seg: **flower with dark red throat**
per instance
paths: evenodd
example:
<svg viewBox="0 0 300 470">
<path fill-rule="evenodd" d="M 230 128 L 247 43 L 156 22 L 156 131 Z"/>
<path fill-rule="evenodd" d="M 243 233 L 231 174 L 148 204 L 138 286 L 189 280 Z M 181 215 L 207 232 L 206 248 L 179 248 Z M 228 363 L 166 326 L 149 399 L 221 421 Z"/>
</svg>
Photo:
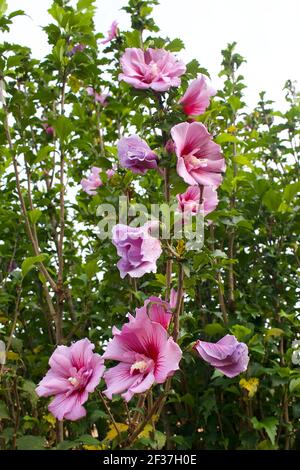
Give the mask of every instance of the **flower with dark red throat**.
<svg viewBox="0 0 300 470">
<path fill-rule="evenodd" d="M 86 410 L 82 405 L 87 401 L 89 393 L 93 392 L 99 383 L 105 369 L 103 359 L 99 354 L 93 353 L 94 345 L 86 338 L 73 343 L 70 347 L 61 345 L 56 348 L 49 360 L 50 369 L 41 381 L 36 389 L 37 396 L 44 397 L 55 396 L 48 408 L 51 413 L 60 421 L 64 418 L 73 421 L 81 418 L 86 415 Z"/>
<path fill-rule="evenodd" d="M 191 123 L 186 122 L 175 125 L 171 130 L 171 134 L 176 147 L 177 163 L 177 174 L 182 177 L 187 184 L 194 185 L 196 184 L 201 185 L 218 187 L 222 181 L 222 174 L 225 170 L 225 162 L 219 145 L 212 141 L 211 136 L 204 125 L 199 122 L 193 122 Z"/>
<path fill-rule="evenodd" d="M 166 330 L 159 322 L 153 321 L 146 315 L 137 315 L 136 318 L 132 317 L 120 330 L 114 327 L 113 330 L 114 337 L 109 343 L 103 357 L 106 360 L 113 360 L 119 363 L 105 372 L 104 377 L 107 387 L 104 393 L 111 400 L 113 395 L 121 393 L 123 398 L 128 402 L 134 394 L 139 394 L 144 392 L 150 388 L 155 383 L 162 384 L 179 369 L 179 364 L 182 354 L 181 349 L 168 334 Z"/>
</svg>

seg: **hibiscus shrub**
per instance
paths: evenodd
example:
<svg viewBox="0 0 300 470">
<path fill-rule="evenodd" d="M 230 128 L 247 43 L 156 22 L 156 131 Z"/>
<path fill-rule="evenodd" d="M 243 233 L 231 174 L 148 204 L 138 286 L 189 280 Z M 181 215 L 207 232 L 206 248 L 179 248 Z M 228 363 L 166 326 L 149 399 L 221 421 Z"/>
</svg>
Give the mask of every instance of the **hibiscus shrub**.
<svg viewBox="0 0 300 470">
<path fill-rule="evenodd" d="M 4 41 L 0 47 L 0 175 L 1 206 L 0 211 L 0 448 L 5 449 L 291 449 L 299 447 L 300 411 L 299 269 L 300 265 L 299 142 L 300 102 L 292 81 L 285 82 L 286 111 L 274 111 L 272 102 L 261 92 L 257 107 L 250 113 L 243 100 L 244 79 L 240 72 L 244 60 L 230 43 L 222 53 L 223 88 L 217 91 L 211 87 L 208 73 L 195 59 L 186 64 L 181 58 L 182 40 L 162 38 L 150 13 L 158 1 L 129 0 L 124 9 L 131 17 L 132 29 L 126 32 L 114 21 L 106 35 L 94 31 L 95 0 L 54 0 L 49 12 L 53 22 L 43 28 L 49 43 L 49 54 L 40 61 L 32 57 L 29 48 Z M 5 37 L 15 16 L 24 16 L 24 11 L 8 12 L 6 1 L 0 0 L 0 27 Z M 172 205 L 171 221 L 161 215 Z M 189 235 L 196 230 L 200 237 L 194 244 Z M 188 230 L 181 233 L 176 231 L 183 221 Z M 152 217 L 153 204 L 161 210 Z M 111 237 L 102 237 L 104 225 Z"/>
</svg>

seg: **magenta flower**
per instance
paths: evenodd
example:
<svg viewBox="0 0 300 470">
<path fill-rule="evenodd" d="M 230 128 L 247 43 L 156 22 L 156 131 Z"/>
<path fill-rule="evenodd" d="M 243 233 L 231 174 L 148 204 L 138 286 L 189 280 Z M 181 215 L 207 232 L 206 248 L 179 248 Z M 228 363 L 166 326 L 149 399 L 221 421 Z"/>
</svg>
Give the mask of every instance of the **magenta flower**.
<svg viewBox="0 0 300 470">
<path fill-rule="evenodd" d="M 114 394 L 121 393 L 123 398 L 128 402 L 134 394 L 142 393 L 149 389 L 155 382 L 160 384 L 165 382 L 168 377 L 172 376 L 179 367 L 179 362 L 182 356 L 182 352 L 180 348 L 168 334 L 166 330 L 160 323 L 153 321 L 147 316 L 143 316 L 131 317 L 128 324 L 123 325 L 121 331 L 114 327 L 113 331 L 114 337 L 109 343 L 105 352 L 103 358 L 107 360 L 114 360 L 120 363 L 105 372 L 104 377 L 107 387 L 104 393 L 110 400 Z"/>
<path fill-rule="evenodd" d="M 81 418 L 86 415 L 86 410 L 82 405 L 87 401 L 89 393 L 93 392 L 99 383 L 105 369 L 102 357 L 98 354 L 93 353 L 94 345 L 86 338 L 74 343 L 69 347 L 61 345 L 56 348 L 49 360 L 50 369 L 36 388 L 37 395 L 41 397 L 55 396 L 48 408 L 51 413 L 59 420 L 68 419 L 73 421 Z"/>
<path fill-rule="evenodd" d="M 47 135 L 52 136 L 54 135 L 54 129 L 44 118 L 42 125 L 42 126 L 45 131 Z"/>
<path fill-rule="evenodd" d="M 117 252 L 121 259 L 117 264 L 122 279 L 128 274 L 131 277 L 138 278 L 142 276 L 146 273 L 155 272 L 157 271 L 156 262 L 162 252 L 160 241 L 158 239 L 151 236 L 151 230 L 158 226 L 156 222 L 148 222 L 144 226 L 136 228 L 121 224 L 114 226 L 112 233 L 112 242 L 117 249 Z"/>
<path fill-rule="evenodd" d="M 198 340 L 195 346 L 195 348 L 203 359 L 225 375 L 231 378 L 237 376 L 242 372 L 246 371 L 249 362 L 248 349 L 246 343 L 238 342 L 234 335 L 227 335 L 216 343 L 205 342 Z"/>
<path fill-rule="evenodd" d="M 202 76 L 192 81 L 185 93 L 180 99 L 179 102 L 182 106 L 184 113 L 188 115 L 198 115 L 203 114 L 206 109 L 209 105 L 210 97 L 215 95 L 216 91 L 209 86 L 204 75 L 200 75 Z"/>
<path fill-rule="evenodd" d="M 169 302 L 163 301 L 160 297 L 151 296 L 149 299 L 145 300 L 143 307 L 136 309 L 136 318 L 148 318 L 152 321 L 159 323 L 167 330 L 172 319 L 172 315 L 171 306 Z"/>
<path fill-rule="evenodd" d="M 199 186 L 190 186 L 185 193 L 175 195 L 178 201 L 178 209 L 186 214 L 190 214 L 194 215 L 202 211 L 204 216 L 205 216 L 214 210 L 217 206 L 218 202 L 218 198 L 216 190 L 212 187 L 204 186 L 202 192 L 202 204 L 200 203 L 200 199 L 201 191 Z"/>
<path fill-rule="evenodd" d="M 145 51 L 135 48 L 127 48 L 121 59 L 122 72 L 119 76 L 119 80 L 123 80 L 137 89 L 153 89 L 154 91 L 161 92 L 169 90 L 173 86 L 178 87 L 180 84 L 180 76 L 185 73 L 186 68 L 183 62 L 178 60 L 173 54 L 163 49 L 154 49 L 150 48 Z"/>
<path fill-rule="evenodd" d="M 109 35 L 104 39 L 100 42 L 103 44 L 105 44 L 109 42 L 117 36 L 118 30 L 118 25 L 117 21 L 113 21 L 107 34 Z"/>
<path fill-rule="evenodd" d="M 110 94 L 100 93 L 96 92 L 93 87 L 87 87 L 86 90 L 89 96 L 93 96 L 95 101 L 96 102 L 100 103 L 103 106 L 107 106 L 107 98 L 109 95 Z"/>
<path fill-rule="evenodd" d="M 120 161 L 122 167 L 130 169 L 134 173 L 140 174 L 144 174 L 147 170 L 152 169 L 157 167 L 157 163 L 158 157 L 151 149 L 146 142 L 136 135 L 133 135 L 129 137 L 123 137 L 118 143 L 118 154 Z"/>
<path fill-rule="evenodd" d="M 221 172 L 225 171 L 225 161 L 222 155 L 220 146 L 211 140 L 211 136 L 204 125 L 198 122 L 186 123 L 176 124 L 170 131 L 176 147 L 177 161 L 177 172 L 184 180 L 188 184 L 193 185 L 197 184 L 207 186 L 213 186 L 218 187 L 222 181 L 222 177 Z"/>
</svg>

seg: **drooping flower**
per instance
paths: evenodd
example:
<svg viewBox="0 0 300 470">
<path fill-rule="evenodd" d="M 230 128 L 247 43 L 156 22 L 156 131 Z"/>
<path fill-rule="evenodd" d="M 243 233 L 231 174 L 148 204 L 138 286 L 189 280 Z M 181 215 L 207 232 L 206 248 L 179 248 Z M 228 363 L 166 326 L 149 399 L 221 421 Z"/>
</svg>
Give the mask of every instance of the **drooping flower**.
<svg viewBox="0 0 300 470">
<path fill-rule="evenodd" d="M 150 48 L 145 51 L 137 48 L 127 48 L 121 59 L 121 64 L 123 73 L 119 74 L 119 79 L 124 81 L 138 89 L 153 89 L 154 91 L 161 92 L 169 90 L 171 86 L 178 87 L 180 84 L 180 76 L 185 73 L 186 69 L 185 64 L 179 60 L 171 53 L 163 49 L 154 49 Z"/>
<path fill-rule="evenodd" d="M 87 176 L 89 177 L 81 179 L 81 184 L 82 188 L 87 194 L 92 195 L 96 195 L 97 193 L 97 188 L 103 185 L 103 183 L 101 179 L 100 174 L 102 171 L 102 169 L 97 167 L 91 167 L 91 173 Z M 114 169 L 110 169 L 106 171 L 106 174 L 109 179 L 110 178 L 114 175 L 115 171 Z"/>
<path fill-rule="evenodd" d="M 215 95 L 216 91 L 208 85 L 206 77 L 202 74 L 200 77 L 191 82 L 184 95 L 180 99 L 178 103 L 182 105 L 183 111 L 185 114 L 194 116 L 198 115 L 203 114 L 206 109 L 209 105 L 210 97 Z"/>
<path fill-rule="evenodd" d="M 190 214 L 194 215 L 202 211 L 204 216 L 205 216 L 214 210 L 217 206 L 218 202 L 218 198 L 216 190 L 212 187 L 204 186 L 202 192 L 202 205 L 200 202 L 201 191 L 199 186 L 190 186 L 185 193 L 175 195 L 178 201 L 178 209 L 186 214 Z"/>
<path fill-rule="evenodd" d="M 152 169 L 157 167 L 157 163 L 158 157 L 151 149 L 146 142 L 136 135 L 133 135 L 129 137 L 124 137 L 118 141 L 118 155 L 120 160 L 120 164 L 125 168 L 130 169 L 133 173 L 140 174 L 144 174 L 147 170 Z"/>
<path fill-rule="evenodd" d="M 86 415 L 86 410 L 82 405 L 87 401 L 89 393 L 93 392 L 99 383 L 105 369 L 103 359 L 99 354 L 93 353 L 94 345 L 86 338 L 73 343 L 70 347 L 61 345 L 56 348 L 49 360 L 50 369 L 36 388 L 36 392 L 38 396 L 42 397 L 55 396 L 48 408 L 51 413 L 59 420 L 67 419 L 73 421 L 81 418 Z"/>
<path fill-rule="evenodd" d="M 236 376 L 245 371 L 246 371 L 249 362 L 248 349 L 246 343 L 238 342 L 234 335 L 227 335 L 216 343 L 206 342 L 198 340 L 195 346 L 195 348 L 203 359 L 225 375 L 231 378 Z"/>
<path fill-rule="evenodd" d="M 201 185 L 218 187 L 222 181 L 222 177 L 221 173 L 225 170 L 225 161 L 221 153 L 221 149 L 219 145 L 212 141 L 211 136 L 204 125 L 198 122 L 186 123 L 176 124 L 170 131 L 176 147 L 177 161 L 177 172 L 184 180 L 188 184 L 193 185 L 197 184 Z"/>
<path fill-rule="evenodd" d="M 300 340 L 294 340 L 292 343 L 292 347 L 294 350 L 292 354 L 292 363 L 295 365 L 300 365 Z"/>
<path fill-rule="evenodd" d="M 110 95 L 106 93 L 99 93 L 95 91 L 93 87 L 87 87 L 86 90 L 89 96 L 93 96 L 95 101 L 96 102 L 100 103 L 103 106 L 107 106 L 107 97 Z"/>
<path fill-rule="evenodd" d="M 117 36 L 118 30 L 118 24 L 116 20 L 114 20 L 111 25 L 110 28 L 107 33 L 107 37 L 100 42 L 103 44 L 105 44 L 109 42 Z"/>
<path fill-rule="evenodd" d="M 72 55 L 76 54 L 78 52 L 83 52 L 85 50 L 86 46 L 85 44 L 79 43 L 77 44 L 75 44 L 71 50 L 70 53 Z"/>
<path fill-rule="evenodd" d="M 112 237 L 112 242 L 117 249 L 117 253 L 121 258 L 117 264 L 122 279 L 128 274 L 131 277 L 138 278 L 142 276 L 146 273 L 155 272 L 157 271 L 156 262 L 162 252 L 160 240 L 151 236 L 151 231 L 158 226 L 156 222 L 150 222 L 141 227 L 132 227 L 122 224 L 118 224 L 113 228 Z"/>
<path fill-rule="evenodd" d="M 144 315 L 135 317 L 131 317 L 129 323 L 123 325 L 121 330 L 114 327 L 113 331 L 114 337 L 109 343 L 103 357 L 106 360 L 114 360 L 120 363 L 105 372 L 104 377 L 107 387 L 104 393 L 110 400 L 114 394 L 121 393 L 123 398 L 128 402 L 134 394 L 142 393 L 149 389 L 154 383 L 163 383 L 178 370 L 182 352 L 180 348 L 168 334 L 165 328 L 159 323 L 155 321 L 151 321 L 149 317 Z"/>
<path fill-rule="evenodd" d="M 165 329 L 168 329 L 170 323 L 172 318 L 171 306 L 169 302 L 165 301 L 160 298 L 155 296 L 152 296 L 146 300 L 145 299 L 144 305 L 140 308 L 136 308 L 136 318 L 144 318 L 148 317 L 152 321 L 160 323 Z"/>
</svg>

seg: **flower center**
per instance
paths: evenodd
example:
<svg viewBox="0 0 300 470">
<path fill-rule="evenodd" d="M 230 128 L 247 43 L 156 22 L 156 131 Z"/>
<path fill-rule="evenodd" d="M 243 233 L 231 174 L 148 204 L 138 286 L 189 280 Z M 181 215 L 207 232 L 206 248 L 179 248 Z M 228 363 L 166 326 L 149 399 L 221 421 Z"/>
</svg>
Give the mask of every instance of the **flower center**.
<svg viewBox="0 0 300 470">
<path fill-rule="evenodd" d="M 80 382 L 79 381 L 76 377 L 69 377 L 68 380 L 74 387 L 77 387 L 78 386 Z"/>
<path fill-rule="evenodd" d="M 182 156 L 184 157 L 185 162 L 189 169 L 194 169 L 207 166 L 208 160 L 205 158 L 200 158 L 196 157 L 192 152 L 190 153 Z"/>
<path fill-rule="evenodd" d="M 143 373 L 147 370 L 148 366 L 147 362 L 144 360 L 139 360 L 141 361 L 137 361 L 131 366 L 130 371 L 131 376 L 135 371 L 140 371 L 138 372 Z"/>
</svg>

